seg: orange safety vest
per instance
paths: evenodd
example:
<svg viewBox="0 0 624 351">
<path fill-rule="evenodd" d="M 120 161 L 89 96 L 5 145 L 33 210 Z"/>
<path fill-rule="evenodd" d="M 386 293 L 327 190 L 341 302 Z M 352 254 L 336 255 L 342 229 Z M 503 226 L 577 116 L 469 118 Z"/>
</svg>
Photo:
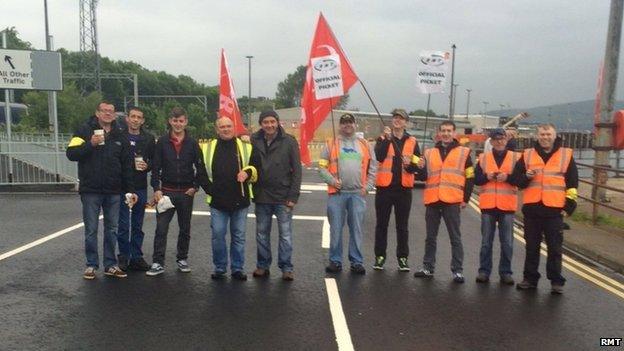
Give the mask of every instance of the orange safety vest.
<svg viewBox="0 0 624 351">
<path fill-rule="evenodd" d="M 439 149 L 435 147 L 425 151 L 425 160 L 428 173 L 423 198 L 425 206 L 426 205 L 440 201 L 452 204 L 463 202 L 464 192 L 464 188 L 466 180 L 465 171 L 465 164 L 470 152 L 469 148 L 462 146 L 458 146 L 450 150 L 446 158 L 442 161 Z"/>
<path fill-rule="evenodd" d="M 385 160 L 379 163 L 376 176 L 376 186 L 386 187 L 390 185 L 392 180 L 392 168 L 393 158 L 395 155 L 393 143 L 390 144 Z M 414 149 L 417 141 L 415 137 L 409 136 L 403 145 L 402 156 L 407 156 L 412 159 Z M 401 166 L 402 171 L 401 174 L 401 186 L 408 188 L 413 188 L 415 178 L 414 174 L 408 172 Z"/>
<path fill-rule="evenodd" d="M 329 152 L 330 156 L 328 170 L 330 174 L 336 178 L 338 178 L 338 160 L 339 151 L 341 148 L 341 143 L 339 139 L 334 141 L 332 147 L 332 141 L 331 139 L 326 142 Z M 368 168 L 370 161 L 370 152 L 368 143 L 364 139 L 358 138 L 359 143 L 360 147 L 360 152 L 362 156 L 361 165 L 361 182 L 364 189 L 367 185 Z M 338 192 L 338 189 L 328 184 L 328 193 L 331 194 Z"/>
<path fill-rule="evenodd" d="M 552 155 L 546 164 L 534 148 L 524 150 L 524 160 L 527 170 L 532 170 L 536 171 L 535 175 L 523 193 L 523 202 L 526 204 L 542 202 L 545 206 L 559 208 L 563 208 L 565 204 L 566 191 L 565 176 L 573 154 L 573 149 L 561 147 Z"/>
<path fill-rule="evenodd" d="M 481 186 L 479 193 L 479 204 L 481 209 L 492 209 L 496 208 L 505 211 L 517 211 L 517 187 L 505 182 L 500 182 L 492 180 Z M 497 164 L 493 152 L 482 153 L 479 158 L 479 163 L 482 169 L 485 174 L 493 173 L 497 172 L 507 174 L 507 177 L 511 175 L 518 159 L 520 158 L 520 153 L 508 151 L 500 167 Z"/>
</svg>

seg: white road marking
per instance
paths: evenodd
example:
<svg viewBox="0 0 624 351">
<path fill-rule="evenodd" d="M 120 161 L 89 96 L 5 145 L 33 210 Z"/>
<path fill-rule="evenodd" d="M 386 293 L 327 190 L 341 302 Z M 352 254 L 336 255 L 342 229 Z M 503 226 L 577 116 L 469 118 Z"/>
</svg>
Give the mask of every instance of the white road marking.
<svg viewBox="0 0 624 351">
<path fill-rule="evenodd" d="M 343 351 L 354 350 L 349 330 L 347 325 L 335 279 L 331 278 L 325 278 L 326 287 L 332 319 L 339 351 Z"/>
<path fill-rule="evenodd" d="M 61 230 L 51 234 L 27 244 L 5 253 L 0 255 L 0 261 L 8 258 L 27 250 L 42 244 L 48 241 L 63 235 L 76 229 L 80 228 L 84 226 L 84 222 L 82 222 L 67 228 Z M 100 220 L 104 217 L 100 214 L 99 218 Z"/>
<path fill-rule="evenodd" d="M 321 247 L 327 249 L 330 247 L 330 226 L 327 218 L 325 216 L 322 229 L 322 240 Z"/>
</svg>

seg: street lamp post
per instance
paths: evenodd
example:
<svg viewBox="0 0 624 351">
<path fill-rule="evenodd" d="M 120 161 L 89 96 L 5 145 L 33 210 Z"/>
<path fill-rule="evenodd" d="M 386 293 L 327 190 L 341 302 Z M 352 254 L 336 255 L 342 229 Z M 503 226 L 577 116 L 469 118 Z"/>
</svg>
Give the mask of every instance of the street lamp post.
<svg viewBox="0 0 624 351">
<path fill-rule="evenodd" d="M 487 105 L 490 103 L 486 101 L 484 101 L 482 102 L 484 106 L 483 111 L 483 125 L 482 129 L 484 133 L 485 132 L 486 126 L 486 117 Z"/>
<path fill-rule="evenodd" d="M 451 78 L 451 89 L 449 99 L 449 119 L 452 120 L 454 119 L 454 100 L 453 96 L 454 90 L 454 78 L 455 56 L 456 46 L 454 43 L 451 48 L 452 48 L 452 57 Z"/>
<path fill-rule="evenodd" d="M 470 98 L 470 94 L 472 90 L 473 89 L 466 89 L 467 97 L 466 114 L 466 118 L 468 118 L 469 114 Z"/>
<path fill-rule="evenodd" d="M 251 77 L 251 59 L 254 57 L 250 55 L 246 56 L 248 60 L 248 107 L 247 111 L 248 119 L 248 128 L 251 128 Z"/>
<path fill-rule="evenodd" d="M 457 87 L 460 85 L 458 84 L 454 84 L 453 93 L 453 105 L 452 107 L 453 111 L 453 115 L 454 117 L 456 103 Z"/>
</svg>

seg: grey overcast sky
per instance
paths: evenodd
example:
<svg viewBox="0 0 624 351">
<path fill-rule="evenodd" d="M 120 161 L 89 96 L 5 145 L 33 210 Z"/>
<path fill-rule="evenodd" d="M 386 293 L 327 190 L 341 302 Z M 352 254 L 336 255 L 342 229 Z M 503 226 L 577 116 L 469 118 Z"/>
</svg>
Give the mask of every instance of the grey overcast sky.
<svg viewBox="0 0 624 351">
<path fill-rule="evenodd" d="M 175 75 L 184 74 L 208 85 L 218 85 L 219 49 L 226 49 L 237 96 L 247 95 L 248 69 L 246 55 L 252 55 L 252 95 L 273 97 L 278 83 L 299 65 L 306 63 L 319 11 L 323 12 L 359 77 L 365 84 L 380 109 L 387 112 L 396 106 L 411 110 L 426 107 L 426 95 L 417 93 L 415 72 L 418 55 L 422 50 L 449 50 L 453 43 L 457 45 L 455 79 L 458 86 L 456 113 L 466 113 L 466 88 L 472 89 L 470 112 L 482 111 L 482 101 L 489 101 L 489 109 L 499 109 L 500 104 L 521 108 L 594 99 L 599 65 L 604 55 L 610 0 L 521 0 L 511 1 L 489 0 L 384 1 L 362 0 L 325 1 L 231 0 L 226 1 L 100 0 L 98 7 L 97 27 L 101 54 L 115 60 L 134 61 L 151 70 L 161 70 Z M 43 0 L 2 0 L 0 11 L 0 27 L 15 26 L 22 39 L 29 41 L 37 48 L 45 49 Z M 74 0 L 48 0 L 50 29 L 56 47 L 76 51 L 79 47 L 79 0 Z M 371 105 L 359 86 L 351 90 L 350 106 L 372 112 Z M 448 113 L 448 94 L 432 95 L 432 108 L 438 113 Z M 616 97 L 621 98 L 623 84 L 619 83 Z"/>
</svg>

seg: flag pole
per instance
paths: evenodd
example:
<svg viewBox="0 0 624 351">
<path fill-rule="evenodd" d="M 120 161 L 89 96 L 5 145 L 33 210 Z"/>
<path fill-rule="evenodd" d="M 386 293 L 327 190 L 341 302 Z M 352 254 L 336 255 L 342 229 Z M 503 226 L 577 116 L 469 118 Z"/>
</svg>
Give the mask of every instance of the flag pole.
<svg viewBox="0 0 624 351">
<path fill-rule="evenodd" d="M 428 119 L 429 115 L 430 103 L 431 93 L 429 93 L 428 96 L 426 110 L 425 118 L 425 122 L 423 134 L 423 154 L 425 149 L 426 151 L 427 145 L 427 131 Z"/>
<path fill-rule="evenodd" d="M 331 145 L 328 145 L 329 158 L 330 157 L 331 159 L 332 149 L 336 144 L 337 139 L 336 138 L 335 123 L 333 106 L 333 102 L 331 97 L 329 97 L 330 109 L 332 124 L 332 131 L 333 137 Z M 337 154 L 336 171 L 338 179 L 339 181 L 340 179 L 339 162 L 339 150 L 336 150 Z"/>
<path fill-rule="evenodd" d="M 372 105 L 376 112 L 380 121 L 382 128 L 382 134 L 385 127 L 385 126 L 384 122 L 377 107 L 361 79 L 358 79 L 363 89 Z M 401 151 L 398 145 L 395 140 L 391 136 L 391 141 L 394 146 L 397 153 L 400 153 Z"/>
</svg>

